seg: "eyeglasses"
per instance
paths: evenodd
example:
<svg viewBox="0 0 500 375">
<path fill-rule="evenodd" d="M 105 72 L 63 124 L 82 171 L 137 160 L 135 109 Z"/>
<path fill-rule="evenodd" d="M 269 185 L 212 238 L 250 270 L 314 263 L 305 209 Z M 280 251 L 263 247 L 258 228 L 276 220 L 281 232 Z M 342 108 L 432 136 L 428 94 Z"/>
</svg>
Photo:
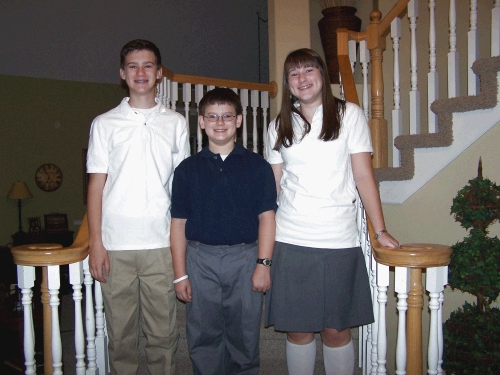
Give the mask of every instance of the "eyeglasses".
<svg viewBox="0 0 500 375">
<path fill-rule="evenodd" d="M 236 116 L 236 115 L 227 114 L 219 115 L 211 114 L 206 116 L 204 115 L 202 116 L 208 120 L 206 121 L 212 122 L 216 122 L 221 118 L 223 122 L 229 122 L 233 120 Z"/>
</svg>

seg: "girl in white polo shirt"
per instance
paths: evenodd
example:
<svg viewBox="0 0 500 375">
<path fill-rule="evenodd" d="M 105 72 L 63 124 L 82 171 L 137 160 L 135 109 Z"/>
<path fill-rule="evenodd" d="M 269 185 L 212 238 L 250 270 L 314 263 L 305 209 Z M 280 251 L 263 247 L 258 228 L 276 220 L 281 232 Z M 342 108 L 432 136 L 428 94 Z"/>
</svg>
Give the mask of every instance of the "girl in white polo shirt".
<svg viewBox="0 0 500 375">
<path fill-rule="evenodd" d="M 275 330 L 287 332 L 286 350 L 289 374 L 313 375 L 316 355 L 315 332 L 321 332 L 326 374 L 352 375 L 354 370 L 354 353 L 349 327 L 373 323 L 373 316 L 369 284 L 356 224 L 356 187 L 381 245 L 396 248 L 400 245 L 386 230 L 378 191 L 371 162 L 372 148 L 369 129 L 363 112 L 358 106 L 332 97 L 326 65 L 317 53 L 309 49 L 300 49 L 290 53 L 284 63 L 282 104 L 280 113 L 270 125 L 267 146 L 267 159 L 272 166 L 277 184 L 279 207 L 276 216 L 277 231 L 272 270 L 272 288 L 266 295 L 267 325 L 274 325 Z"/>
</svg>

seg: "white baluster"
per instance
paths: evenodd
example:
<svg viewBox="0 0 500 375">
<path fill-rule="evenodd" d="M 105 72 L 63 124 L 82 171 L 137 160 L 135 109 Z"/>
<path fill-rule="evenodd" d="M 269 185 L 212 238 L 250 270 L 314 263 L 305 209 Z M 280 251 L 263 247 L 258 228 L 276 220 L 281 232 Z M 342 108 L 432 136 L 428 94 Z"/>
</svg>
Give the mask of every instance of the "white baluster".
<svg viewBox="0 0 500 375">
<path fill-rule="evenodd" d="M 252 127 L 253 131 L 253 152 L 256 153 L 258 152 L 258 147 L 257 116 L 257 112 L 259 105 L 259 91 L 257 90 L 252 90 L 251 93 L 251 102 L 253 118 L 253 123 Z"/>
<path fill-rule="evenodd" d="M 48 287 L 50 298 L 49 303 L 51 307 L 52 323 L 52 342 L 53 372 L 54 375 L 58 375 L 62 374 L 62 346 L 60 333 L 58 308 L 60 303 L 59 297 L 60 281 L 60 277 L 59 266 L 47 266 L 47 271 Z"/>
<path fill-rule="evenodd" d="M 83 298 L 82 292 L 83 274 L 83 267 L 82 262 L 77 262 L 69 265 L 70 282 L 73 287 L 73 297 L 75 309 L 75 343 L 76 375 L 85 375 L 86 370 L 85 361 L 85 345 L 83 325 L 82 314 L 82 309 L 81 302 Z"/>
<path fill-rule="evenodd" d="M 240 92 L 240 98 L 242 106 L 242 115 L 243 119 L 242 126 L 242 141 L 243 147 L 247 148 L 248 136 L 247 114 L 247 108 L 249 103 L 248 94 L 248 89 L 241 89 Z"/>
<path fill-rule="evenodd" d="M 394 107 L 392 111 L 392 139 L 402 134 L 402 112 L 400 106 L 401 99 L 400 88 L 400 71 L 399 52 L 401 32 L 401 19 L 397 17 L 391 22 L 391 37 L 393 41 L 393 49 L 394 53 L 393 58 L 393 103 Z M 393 142 L 393 154 L 392 167 L 400 167 L 400 151 L 395 147 Z"/>
<path fill-rule="evenodd" d="M 99 373 L 103 372 L 106 375 L 109 371 L 108 350 L 107 352 L 108 344 L 108 340 L 107 335 L 105 329 L 105 322 L 102 293 L 99 281 L 95 281 L 94 292 L 95 298 L 96 320 L 96 347 L 97 359 L 96 357 L 97 366 L 99 369 Z"/>
<path fill-rule="evenodd" d="M 500 56 L 500 0 L 495 0 L 494 7 L 491 13 L 491 56 Z"/>
<path fill-rule="evenodd" d="M 195 100 L 197 108 L 198 110 L 199 108 L 199 104 L 203 96 L 203 85 L 201 84 L 196 84 L 195 87 Z M 202 130 L 197 122 L 197 147 L 196 149 L 199 153 L 202 149 Z"/>
<path fill-rule="evenodd" d="M 420 126 L 420 93 L 418 89 L 417 61 L 418 57 L 416 36 L 416 32 L 418 15 L 418 0 L 411 0 L 408 4 L 408 17 L 410 21 L 411 45 L 411 90 L 409 95 L 410 101 L 410 134 L 420 134 L 421 131 Z"/>
<path fill-rule="evenodd" d="M 18 285 L 21 290 L 22 297 L 21 301 L 23 306 L 24 330 L 23 341 L 24 341 L 25 371 L 26 375 L 36 374 L 35 349 L 35 339 L 32 308 L 32 288 L 34 287 L 35 275 L 35 270 L 33 266 L 23 266 L 17 265 Z"/>
<path fill-rule="evenodd" d="M 430 325 L 428 351 L 428 374 L 433 375 L 438 374 L 439 361 L 441 356 L 439 349 L 439 331 L 442 331 L 442 325 L 439 325 L 439 317 L 442 313 L 440 309 L 440 304 L 439 300 L 440 294 L 444 289 L 444 287 L 447 283 L 447 266 L 443 267 L 438 267 L 428 268 L 426 274 L 426 289 L 429 293 L 430 298 L 429 307 L 431 315 L 430 318 Z"/>
<path fill-rule="evenodd" d="M 477 95 L 478 89 L 478 76 L 473 72 L 472 68 L 472 64 L 477 60 L 479 53 L 478 49 L 479 45 L 478 44 L 477 13 L 477 0 L 470 0 L 470 28 L 468 32 L 468 95 Z"/>
<path fill-rule="evenodd" d="M 166 108 L 170 109 L 171 89 L 171 81 L 167 78 L 165 78 L 164 83 L 165 100 L 164 105 L 165 103 Z"/>
<path fill-rule="evenodd" d="M 366 214 L 362 203 L 358 193 L 357 196 L 356 202 L 357 212 L 357 225 L 360 238 L 360 243 L 364 256 L 368 277 L 371 278 L 372 276 L 370 272 L 371 268 L 371 258 L 372 260 L 371 244 L 366 219 Z M 372 324 L 360 327 L 359 333 L 359 359 L 358 361 L 361 365 L 363 369 L 363 374 L 367 374 L 369 363 L 368 353 L 371 353 L 372 338 L 371 334 Z M 372 280 L 370 280 L 370 285 L 372 285 Z"/>
<path fill-rule="evenodd" d="M 371 357 L 371 366 L 370 375 L 376 375 L 377 371 L 378 345 L 377 339 L 378 341 L 379 317 L 379 305 L 377 301 L 377 295 L 378 297 L 377 288 L 377 264 L 372 255 L 371 266 L 372 295 L 373 307 L 374 322 L 372 325 L 372 334 Z"/>
<path fill-rule="evenodd" d="M 370 97 L 369 99 L 368 76 L 368 67 L 370 60 L 370 53 L 367 47 L 367 42 L 364 40 L 359 43 L 360 51 L 360 60 L 362 69 L 363 85 L 362 102 L 362 106 L 365 116 L 368 121 L 369 117 L 369 112 L 370 108 L 369 103 Z"/>
<path fill-rule="evenodd" d="M 183 94 L 184 108 L 187 127 L 188 133 L 188 138 L 190 133 L 189 116 L 190 104 L 192 95 L 191 94 L 191 84 L 189 83 L 184 83 L 182 86 Z"/>
<path fill-rule="evenodd" d="M 171 109 L 174 111 L 176 111 L 176 105 L 178 98 L 178 82 L 171 82 L 170 88 Z"/>
<path fill-rule="evenodd" d="M 210 91 L 214 89 L 216 87 L 213 85 L 208 85 L 207 87 L 207 91 Z"/>
<path fill-rule="evenodd" d="M 381 264 L 377 264 L 377 279 L 378 295 L 377 300 L 379 307 L 378 332 L 377 333 L 377 374 L 387 374 L 386 367 L 387 339 L 386 326 L 386 313 L 387 295 L 387 291 L 389 284 L 389 267 Z"/>
<path fill-rule="evenodd" d="M 95 332 L 95 320 L 92 287 L 93 283 L 93 279 L 89 271 L 88 256 L 82 261 L 83 268 L 85 291 L 85 313 L 87 344 L 87 359 L 88 363 L 86 375 L 96 375 L 99 373 L 97 368 L 96 359 Z"/>
<path fill-rule="evenodd" d="M 340 99 L 344 100 L 345 102 L 345 93 L 342 78 L 342 76 L 339 71 L 339 91 Z"/>
<path fill-rule="evenodd" d="M 349 40 L 348 43 L 348 54 L 351 66 L 352 73 L 354 74 L 355 66 L 357 59 L 357 44 L 355 40 Z"/>
<path fill-rule="evenodd" d="M 448 98 L 459 97 L 459 58 L 457 50 L 457 39 L 456 28 L 457 24 L 456 17 L 456 0 L 450 0 L 449 15 L 449 42 L 448 65 Z"/>
<path fill-rule="evenodd" d="M 443 351 L 444 347 L 443 332 L 443 328 L 442 330 L 443 325 L 442 308 L 444 300 L 444 291 L 443 291 L 439 293 L 439 300 L 438 298 L 439 303 L 438 326 L 438 354 L 439 352 L 438 359 L 438 374 L 442 375 L 443 373 L 442 362 L 443 364 Z M 447 278 L 448 271 L 448 267 L 447 266 L 445 272 Z M 444 282 L 447 284 L 447 280 Z"/>
<path fill-rule="evenodd" d="M 260 96 L 261 102 L 263 126 L 263 130 L 262 131 L 263 135 L 262 140 L 263 138 L 263 153 L 264 159 L 267 155 L 266 156 L 267 140 L 267 126 L 268 122 L 267 118 L 267 114 L 269 106 L 269 93 L 266 91 L 262 91 Z"/>
<path fill-rule="evenodd" d="M 406 312 L 408 308 L 407 302 L 409 287 L 409 269 L 404 267 L 395 267 L 395 291 L 398 297 L 397 308 L 399 316 L 398 319 L 398 328 L 396 350 L 396 375 L 402 375 L 406 374 Z"/>
<path fill-rule="evenodd" d="M 429 62 L 428 85 L 428 103 L 427 107 L 428 113 L 428 133 L 436 133 L 438 130 L 438 123 L 436 114 L 430 110 L 430 105 L 438 98 L 439 88 L 439 76 L 436 67 L 437 63 L 436 48 L 436 21 L 435 14 L 436 0 L 429 0 L 429 10 L 430 14 L 429 27 Z"/>
<path fill-rule="evenodd" d="M 164 96 L 163 89 L 164 91 L 163 82 L 163 78 L 164 80 L 163 76 L 157 84 L 156 87 L 156 98 L 157 98 L 159 102 L 163 103 L 163 94 Z"/>
</svg>

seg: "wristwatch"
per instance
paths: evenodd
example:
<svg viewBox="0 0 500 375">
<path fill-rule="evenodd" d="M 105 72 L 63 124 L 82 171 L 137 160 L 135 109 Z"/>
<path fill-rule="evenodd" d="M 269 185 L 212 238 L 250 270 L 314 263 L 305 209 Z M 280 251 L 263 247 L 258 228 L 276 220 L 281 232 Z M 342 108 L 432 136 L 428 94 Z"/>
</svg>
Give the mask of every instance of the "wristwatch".
<svg viewBox="0 0 500 375">
<path fill-rule="evenodd" d="M 272 264 L 272 260 L 268 258 L 258 258 L 256 262 L 257 264 L 261 264 L 267 267 L 270 267 Z"/>
</svg>

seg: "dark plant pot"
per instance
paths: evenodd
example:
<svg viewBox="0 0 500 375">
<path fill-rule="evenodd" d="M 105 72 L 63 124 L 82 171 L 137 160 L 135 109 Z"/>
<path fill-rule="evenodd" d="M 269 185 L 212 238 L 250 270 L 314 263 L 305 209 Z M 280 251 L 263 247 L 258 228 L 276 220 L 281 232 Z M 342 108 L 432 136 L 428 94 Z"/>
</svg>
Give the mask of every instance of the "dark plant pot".
<svg viewBox="0 0 500 375">
<path fill-rule="evenodd" d="M 464 375 L 473 375 L 500 374 L 500 341 L 498 338 L 500 335 L 500 311 L 497 307 L 482 311 L 474 304 L 473 305 L 466 303 L 463 308 L 457 310 L 451 314 L 449 319 L 444 323 L 444 347 L 443 366 L 447 374 Z"/>
<path fill-rule="evenodd" d="M 325 58 L 331 83 L 339 83 L 339 69 L 337 55 L 337 37 L 336 30 L 339 28 L 346 28 L 350 30 L 359 32 L 361 28 L 361 19 L 356 16 L 355 14 L 357 10 L 355 7 L 343 6 L 325 8 L 322 12 L 324 16 L 318 23 L 322 45 L 324 50 Z"/>
</svg>

